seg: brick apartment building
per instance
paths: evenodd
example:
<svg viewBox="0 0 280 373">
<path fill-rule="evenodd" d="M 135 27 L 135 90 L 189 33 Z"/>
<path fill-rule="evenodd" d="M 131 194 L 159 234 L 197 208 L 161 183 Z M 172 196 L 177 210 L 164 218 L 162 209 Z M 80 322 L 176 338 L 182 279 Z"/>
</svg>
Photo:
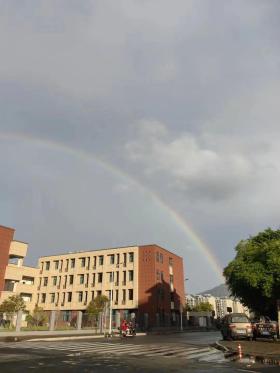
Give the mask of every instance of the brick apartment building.
<svg viewBox="0 0 280 373">
<path fill-rule="evenodd" d="M 91 300 L 102 294 L 113 300 L 113 313 L 118 319 L 127 318 L 132 314 L 136 315 L 136 320 L 140 326 L 168 325 L 178 323 L 180 308 L 185 302 L 183 263 L 182 258 L 159 246 L 153 245 L 123 247 L 89 251 L 85 251 L 41 257 L 38 264 L 38 269 L 34 269 L 34 281 L 29 290 L 33 289 L 29 301 L 29 310 L 37 304 L 46 311 L 61 310 L 65 319 L 70 319 L 72 314 L 78 311 L 84 311 Z M 7 264 L 7 253 L 9 245 L 6 235 L 12 240 L 13 230 L 0 230 L 0 251 L 6 252 L 6 260 L 3 264 L 0 274 L 4 275 L 6 287 L 0 297 L 0 302 L 6 295 L 6 289 L 10 280 L 7 276 L 7 268 L 12 265 Z M 22 294 L 21 288 L 14 286 L 12 291 Z"/>
</svg>

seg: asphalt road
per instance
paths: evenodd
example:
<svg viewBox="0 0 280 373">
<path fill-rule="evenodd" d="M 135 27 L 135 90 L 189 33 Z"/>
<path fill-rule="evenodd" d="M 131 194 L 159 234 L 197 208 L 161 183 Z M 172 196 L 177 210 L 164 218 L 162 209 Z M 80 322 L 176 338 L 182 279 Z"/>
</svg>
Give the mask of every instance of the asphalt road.
<svg viewBox="0 0 280 373">
<path fill-rule="evenodd" d="M 232 361 L 225 358 L 223 353 L 208 346 L 220 338 L 220 334 L 215 332 L 208 332 L 204 333 L 188 333 L 169 335 L 149 336 L 123 339 L 85 340 L 22 342 L 5 344 L 0 344 L 0 372 L 26 372 L 30 371 L 41 372 L 78 372 L 111 373 L 115 372 L 152 373 L 209 372 L 275 372 L 279 371 L 279 367 L 258 365 L 249 360 L 241 361 Z"/>
</svg>

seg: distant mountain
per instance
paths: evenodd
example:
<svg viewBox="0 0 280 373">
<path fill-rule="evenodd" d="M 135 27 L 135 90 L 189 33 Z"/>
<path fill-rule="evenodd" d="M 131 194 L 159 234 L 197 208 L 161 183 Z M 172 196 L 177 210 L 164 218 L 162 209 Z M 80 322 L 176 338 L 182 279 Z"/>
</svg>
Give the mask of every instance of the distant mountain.
<svg viewBox="0 0 280 373">
<path fill-rule="evenodd" d="M 215 287 L 209 290 L 204 291 L 199 293 L 200 294 L 211 294 L 212 296 L 219 297 L 226 297 L 230 296 L 230 293 L 228 288 L 226 284 L 222 284 L 220 285 Z"/>
</svg>

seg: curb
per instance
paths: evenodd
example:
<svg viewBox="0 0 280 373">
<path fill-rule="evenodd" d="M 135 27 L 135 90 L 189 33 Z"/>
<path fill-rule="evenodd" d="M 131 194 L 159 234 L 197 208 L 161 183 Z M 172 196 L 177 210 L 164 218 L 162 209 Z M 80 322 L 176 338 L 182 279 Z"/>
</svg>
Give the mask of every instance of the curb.
<svg viewBox="0 0 280 373">
<path fill-rule="evenodd" d="M 36 337 L 30 335 L 16 336 L 9 336 L 1 338 L 0 337 L 0 341 L 5 342 L 17 342 L 26 341 L 30 342 L 47 341 L 55 341 L 72 340 L 93 339 L 100 339 L 104 338 L 108 339 L 113 338 L 119 338 L 119 334 L 114 335 L 111 337 L 107 337 L 103 334 L 100 334 L 96 335 L 63 335 L 65 336 L 57 335 L 48 336 L 50 335 L 44 335 Z M 145 336 L 148 334 L 144 333 L 137 333 L 137 336 Z"/>
<path fill-rule="evenodd" d="M 230 352 L 230 349 L 225 346 L 224 346 L 217 341 L 212 345 L 219 350 L 223 351 L 224 352 Z"/>
</svg>

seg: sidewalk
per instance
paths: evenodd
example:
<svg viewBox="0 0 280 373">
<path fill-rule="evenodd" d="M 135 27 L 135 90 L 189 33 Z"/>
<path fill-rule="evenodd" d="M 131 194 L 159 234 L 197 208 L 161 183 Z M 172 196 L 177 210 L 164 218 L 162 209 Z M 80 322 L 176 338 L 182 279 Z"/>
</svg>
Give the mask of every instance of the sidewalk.
<svg viewBox="0 0 280 373">
<path fill-rule="evenodd" d="M 240 343 L 242 353 L 244 357 L 244 355 L 264 358 L 271 359 L 280 360 L 280 341 L 263 340 L 257 341 L 245 341 L 242 340 L 238 341 L 219 341 L 216 347 L 221 346 L 220 349 L 224 348 L 224 351 L 226 351 L 234 353 L 238 353 L 238 346 Z"/>
<path fill-rule="evenodd" d="M 87 330 L 75 330 L 53 331 L 37 331 L 5 332 L 0 332 L 0 342 L 11 342 L 27 340 L 39 340 L 43 339 L 54 340 L 61 339 L 59 340 L 74 339 L 85 339 L 100 338 L 104 338 L 104 334 L 96 333 L 92 330 L 85 329 Z M 113 331 L 114 335 L 118 337 L 119 333 L 117 330 Z M 138 336 L 145 335 L 147 333 L 137 333 Z"/>
</svg>

